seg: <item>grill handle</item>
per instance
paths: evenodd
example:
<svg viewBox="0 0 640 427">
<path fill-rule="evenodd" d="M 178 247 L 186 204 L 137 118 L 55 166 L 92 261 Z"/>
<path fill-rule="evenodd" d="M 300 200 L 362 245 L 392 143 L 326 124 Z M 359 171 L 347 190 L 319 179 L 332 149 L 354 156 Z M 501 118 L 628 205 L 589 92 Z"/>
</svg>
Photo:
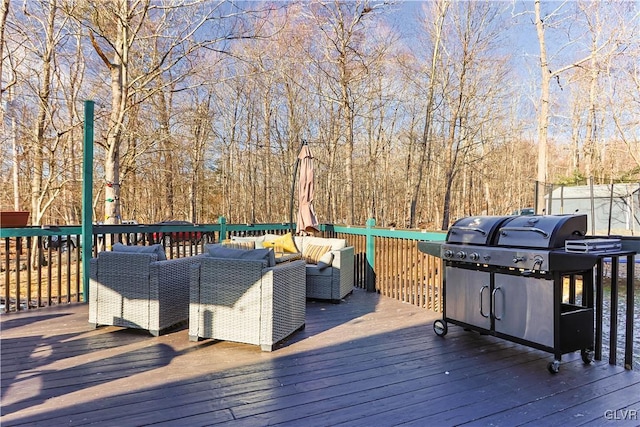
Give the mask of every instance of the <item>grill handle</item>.
<svg viewBox="0 0 640 427">
<path fill-rule="evenodd" d="M 466 231 L 470 231 L 477 232 L 483 235 L 485 237 L 486 233 L 483 229 L 475 227 L 456 226 L 452 226 L 451 228 L 450 226 L 450 231 L 455 232 L 455 230 Z"/>
<path fill-rule="evenodd" d="M 489 318 L 489 314 L 485 314 L 483 311 L 483 294 L 485 289 L 489 289 L 489 285 L 485 285 L 481 287 L 480 292 L 480 303 L 479 301 L 480 307 L 480 314 L 485 318 Z"/>
<path fill-rule="evenodd" d="M 500 228 L 500 233 L 503 235 L 507 235 L 506 231 L 532 231 L 540 234 L 545 238 L 549 238 L 549 234 L 546 231 L 539 228 L 531 227 L 502 227 L 504 228 Z"/>
<path fill-rule="evenodd" d="M 501 287 L 496 287 L 492 292 L 492 301 L 493 309 L 494 319 L 499 321 L 502 320 L 502 316 L 498 316 L 496 312 L 497 305 L 496 304 L 496 293 L 499 291 L 503 292 Z"/>
</svg>

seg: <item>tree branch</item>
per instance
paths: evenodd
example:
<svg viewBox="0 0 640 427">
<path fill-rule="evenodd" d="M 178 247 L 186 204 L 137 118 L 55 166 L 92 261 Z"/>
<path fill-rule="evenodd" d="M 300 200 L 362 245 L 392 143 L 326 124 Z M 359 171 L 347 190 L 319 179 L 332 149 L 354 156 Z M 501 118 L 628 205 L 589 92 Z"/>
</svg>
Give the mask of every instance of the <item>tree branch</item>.
<svg viewBox="0 0 640 427">
<path fill-rule="evenodd" d="M 91 42 L 91 43 L 95 50 L 97 54 L 98 54 L 105 64 L 110 70 L 113 68 L 113 64 L 111 63 L 98 44 L 94 36 L 92 31 L 90 29 L 89 34 L 89 35 Z"/>
</svg>

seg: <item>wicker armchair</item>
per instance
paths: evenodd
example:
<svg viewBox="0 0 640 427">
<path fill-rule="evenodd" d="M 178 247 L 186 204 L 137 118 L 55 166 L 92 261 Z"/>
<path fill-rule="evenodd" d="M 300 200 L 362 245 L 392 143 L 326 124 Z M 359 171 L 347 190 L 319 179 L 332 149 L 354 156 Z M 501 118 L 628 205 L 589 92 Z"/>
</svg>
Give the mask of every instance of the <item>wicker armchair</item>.
<svg viewBox="0 0 640 427">
<path fill-rule="evenodd" d="M 301 260 L 280 264 L 274 267 L 266 267 L 266 262 L 259 260 L 245 260 L 202 257 L 198 265 L 191 267 L 189 322 L 189 339 L 195 341 L 201 338 L 208 338 L 259 345 L 263 351 L 272 351 L 277 343 L 296 331 L 305 328 L 305 262 Z"/>
<path fill-rule="evenodd" d="M 354 247 L 350 246 L 341 249 L 332 251 L 334 255 L 334 258 L 331 266 L 323 270 L 314 265 L 307 265 L 306 276 L 306 292 L 307 298 L 316 299 L 329 300 L 334 303 L 338 303 L 347 295 L 353 291 L 354 281 Z"/>
<path fill-rule="evenodd" d="M 156 337 L 166 329 L 188 319 L 189 286 L 189 268 L 198 261 L 198 257 L 187 257 L 178 259 L 157 261 L 157 255 L 151 254 L 103 251 L 90 261 L 89 312 L 89 322 L 95 326 L 102 325 L 110 325 L 147 330 Z"/>
</svg>

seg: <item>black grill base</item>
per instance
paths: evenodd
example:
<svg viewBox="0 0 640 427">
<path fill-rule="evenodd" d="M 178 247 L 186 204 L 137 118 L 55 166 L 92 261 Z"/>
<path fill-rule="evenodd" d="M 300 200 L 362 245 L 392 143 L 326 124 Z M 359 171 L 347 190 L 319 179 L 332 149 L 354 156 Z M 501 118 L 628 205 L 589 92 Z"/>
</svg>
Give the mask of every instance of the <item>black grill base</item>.
<svg viewBox="0 0 640 427">
<path fill-rule="evenodd" d="M 561 352 L 564 354 L 585 349 L 592 349 L 594 345 L 594 309 L 568 304 L 561 304 L 560 328 L 561 332 Z"/>
<path fill-rule="evenodd" d="M 445 261 L 444 296 L 444 309 L 442 321 L 460 326 L 466 329 L 476 331 L 554 354 L 554 361 L 548 364 L 549 372 L 558 373 L 562 355 L 580 350 L 584 363 L 590 363 L 593 358 L 595 337 L 594 330 L 594 293 L 593 269 L 567 274 L 556 272 L 536 272 L 532 274 L 523 274 L 522 270 L 498 268 L 494 266 L 476 265 L 449 262 Z M 516 303 L 519 299 L 505 299 L 504 307 L 493 295 L 499 295 L 503 292 L 516 294 L 526 286 L 528 290 L 527 296 L 532 292 L 536 295 L 547 295 L 538 302 L 525 303 L 525 313 L 508 307 L 519 307 Z M 569 279 L 570 286 L 574 286 L 578 277 L 583 281 L 583 291 L 580 304 L 576 304 L 574 300 L 575 293 L 570 293 L 570 303 L 563 302 L 563 290 L 565 280 Z M 464 301 L 463 306 L 469 308 L 462 311 L 454 301 Z M 444 333 L 438 333 L 439 327 L 433 329 L 441 336 L 446 335 L 446 326 Z M 480 310 L 482 317 L 470 313 L 476 312 Z M 533 307 L 544 307 L 544 310 L 529 309 Z M 535 321 L 536 312 L 542 323 Z M 536 333 L 529 328 L 538 328 Z M 451 305 L 446 301 L 452 297 Z"/>
</svg>

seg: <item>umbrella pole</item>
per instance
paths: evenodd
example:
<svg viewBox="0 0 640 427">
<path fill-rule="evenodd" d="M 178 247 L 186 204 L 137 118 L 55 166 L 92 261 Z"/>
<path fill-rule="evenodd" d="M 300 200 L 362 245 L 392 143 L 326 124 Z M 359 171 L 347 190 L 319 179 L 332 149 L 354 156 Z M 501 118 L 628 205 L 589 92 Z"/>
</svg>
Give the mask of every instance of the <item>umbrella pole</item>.
<svg viewBox="0 0 640 427">
<path fill-rule="evenodd" d="M 304 140 L 303 140 L 300 147 L 294 166 L 292 181 L 291 191 L 290 196 L 290 230 L 292 235 L 294 234 L 293 215 L 293 207 L 296 179 L 298 172 L 299 163 L 300 161 L 299 156 L 302 149 L 308 143 Z"/>
</svg>

